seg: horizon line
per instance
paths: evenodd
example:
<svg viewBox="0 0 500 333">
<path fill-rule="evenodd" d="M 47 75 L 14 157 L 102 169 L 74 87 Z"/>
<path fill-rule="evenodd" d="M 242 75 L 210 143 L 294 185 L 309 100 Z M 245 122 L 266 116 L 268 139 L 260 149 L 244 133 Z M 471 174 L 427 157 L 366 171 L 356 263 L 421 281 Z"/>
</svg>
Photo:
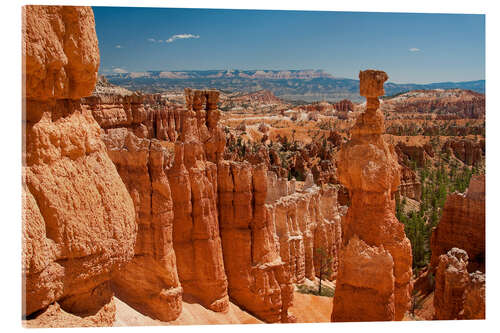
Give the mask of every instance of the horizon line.
<svg viewBox="0 0 500 333">
<path fill-rule="evenodd" d="M 97 75 L 121 75 L 133 73 L 158 72 L 197 72 L 220 71 L 276 71 L 274 72 L 283 71 L 308 71 L 323 72 L 330 75 L 335 79 L 343 79 L 350 80 L 359 81 L 359 78 L 338 77 L 323 69 L 262 69 L 264 68 L 256 69 L 240 69 L 234 68 L 232 69 L 188 69 L 180 70 L 158 69 L 154 69 L 139 71 L 129 71 L 122 73 L 115 73 L 111 72 L 105 73 L 99 70 Z M 404 82 L 387 81 L 385 84 L 390 83 L 401 85 L 407 84 L 424 85 L 439 83 L 460 83 L 469 82 L 484 81 L 487 79 L 483 78 L 481 79 L 470 80 L 454 81 L 445 80 L 443 81 L 436 81 L 424 83 Z"/>
</svg>

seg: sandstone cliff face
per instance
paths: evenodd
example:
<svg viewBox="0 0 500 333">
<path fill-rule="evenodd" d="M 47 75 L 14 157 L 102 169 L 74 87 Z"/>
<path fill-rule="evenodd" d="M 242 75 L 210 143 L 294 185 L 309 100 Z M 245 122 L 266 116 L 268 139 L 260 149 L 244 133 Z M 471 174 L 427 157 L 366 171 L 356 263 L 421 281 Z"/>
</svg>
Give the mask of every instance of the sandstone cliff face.
<svg viewBox="0 0 500 333">
<path fill-rule="evenodd" d="M 97 77 L 97 71 L 99 63 L 99 52 L 93 13 L 90 7 L 38 6 L 25 6 L 23 14 L 23 69 L 26 79 L 24 90 L 26 98 L 30 99 L 48 101 L 60 99 L 68 99 L 75 100 L 81 97 L 90 95 L 94 87 Z"/>
<path fill-rule="evenodd" d="M 460 249 L 452 248 L 448 253 L 440 256 L 435 278 L 434 306 L 435 310 L 435 319 L 442 320 L 448 320 L 457 319 L 462 308 L 464 300 L 463 295 L 468 282 L 467 264 L 468 258 L 467 253 Z"/>
<path fill-rule="evenodd" d="M 291 305 L 293 294 L 293 288 L 288 271 L 280 256 L 278 243 L 275 238 L 275 227 L 272 212 L 268 210 L 265 204 L 267 193 L 267 168 L 262 164 L 253 166 L 246 162 L 242 163 L 226 161 L 220 161 L 218 171 L 219 210 L 222 245 L 224 256 L 224 263 L 229 284 L 229 293 L 232 300 L 241 307 L 261 318 L 267 322 L 289 322 L 294 320 L 288 314 L 288 309 Z"/>
<path fill-rule="evenodd" d="M 57 301 L 66 312 L 81 316 L 89 316 L 101 313 L 101 309 L 111 303 L 112 291 L 110 282 L 113 272 L 132 258 L 137 231 L 133 202 L 107 153 L 106 148 L 100 137 L 100 128 L 90 113 L 81 106 L 79 98 L 90 94 L 95 84 L 99 59 L 97 38 L 95 33 L 93 13 L 90 7 L 26 6 L 23 13 L 23 56 L 25 81 L 25 144 L 23 170 L 23 250 L 22 254 L 25 302 L 22 315 L 31 315 Z M 104 311 L 100 321 L 109 324 L 114 316 L 114 311 Z"/>
<path fill-rule="evenodd" d="M 412 260 L 410 241 L 405 237 L 404 226 L 395 218 L 395 206 L 394 193 L 397 189 L 400 179 L 400 171 L 394 147 L 383 141 L 384 121 L 377 96 L 383 95 L 383 83 L 388 76 L 383 72 L 369 70 L 360 73 L 360 87 L 361 95 L 367 96 L 367 110 L 359 116 L 351 132 L 351 140 L 340 149 L 337 160 L 338 173 L 340 182 L 349 190 L 351 201 L 343 226 L 342 248 L 339 259 L 340 265 L 332 316 L 333 321 L 401 320 L 409 307 L 411 290 Z M 362 265 L 362 269 L 349 269 L 349 265 L 360 260 L 365 257 L 366 264 Z M 380 281 L 376 285 L 370 281 Z M 380 265 L 373 265 L 374 262 L 380 262 Z"/>
<path fill-rule="evenodd" d="M 169 183 L 164 170 L 171 165 L 173 158 L 173 151 L 164 146 L 160 140 L 138 137 L 128 128 L 112 128 L 106 130 L 103 139 L 108 149 L 108 153 L 115 164 L 119 174 L 125 183 L 134 203 L 137 221 L 139 226 L 134 259 L 115 275 L 113 279 L 113 287 L 118 297 L 143 313 L 155 318 L 165 321 L 176 319 L 181 310 L 182 290 L 178 278 L 176 260 L 172 239 L 173 221 L 173 202 Z"/>
<path fill-rule="evenodd" d="M 453 153 L 456 157 L 464 163 L 468 165 L 478 166 L 482 160 L 484 153 L 484 147 L 480 144 L 482 143 L 467 139 L 456 140 L 451 139 L 446 141 L 442 148 L 443 152 L 449 152 Z"/>
<path fill-rule="evenodd" d="M 420 201 L 421 197 L 422 185 L 419 178 L 415 172 L 411 169 L 405 166 L 406 165 L 401 165 L 401 173 L 400 184 L 396 193 L 397 196 L 402 196 L 407 197 L 414 200 Z"/>
<path fill-rule="evenodd" d="M 23 272 L 26 302 L 23 314 L 42 313 L 27 326 L 100 326 L 113 324 L 115 309 L 113 294 L 142 313 L 163 321 L 172 321 L 180 315 L 183 296 L 215 311 L 227 311 L 229 299 L 268 322 L 291 322 L 295 319 L 287 312 L 293 301 L 293 284 L 318 277 L 321 259 L 315 249 L 321 248 L 332 259 L 329 275 L 322 278 L 334 279 L 338 271 L 338 256 L 341 239 L 341 224 L 337 204 L 337 186 L 314 186 L 313 175 L 308 172 L 303 190 L 295 190 L 295 182 L 279 178 L 262 164 L 221 160 L 225 145 L 224 134 L 219 126 L 218 91 L 186 91 L 186 107 L 167 104 L 157 95 L 142 96 L 137 94 L 88 96 L 94 88 L 99 58 L 91 8 L 28 6 L 25 13 L 23 50 L 26 64 L 26 145 L 23 169 Z M 306 172 L 309 158 L 307 154 L 297 154 L 295 166 Z M 327 151 L 319 152 L 327 161 L 331 157 Z"/>
<path fill-rule="evenodd" d="M 447 199 L 444 206 L 441 219 L 437 227 L 433 230 L 431 238 L 431 267 L 435 268 L 438 264 L 440 255 L 444 254 L 452 248 L 455 247 L 465 250 L 469 257 L 469 271 L 474 271 L 478 269 L 484 272 L 485 264 L 485 175 L 480 176 L 473 176 L 470 182 L 469 189 L 463 194 L 455 193 L 448 195 Z"/>
<path fill-rule="evenodd" d="M 429 144 L 417 145 L 410 145 L 400 142 L 395 146 L 395 150 L 398 156 L 398 159 L 402 165 L 403 164 L 409 165 L 409 161 L 414 161 L 418 167 L 424 167 L 430 160 L 434 155 L 433 147 Z"/>
<path fill-rule="evenodd" d="M 435 311 L 435 319 L 442 320 L 465 319 L 485 319 L 485 278 L 484 274 L 478 271 L 470 274 L 467 272 L 468 256 L 465 251 L 457 248 L 453 248 L 446 253 L 440 256 L 438 265 L 436 269 L 435 280 L 434 305 Z"/>
<path fill-rule="evenodd" d="M 394 273 L 394 260 L 390 253 L 381 246 L 369 246 L 355 234 L 341 250 L 339 273 L 337 280 L 332 317 L 332 321 L 369 321 L 394 320 L 395 316 Z"/>
<path fill-rule="evenodd" d="M 267 197 L 268 207 L 272 212 L 276 227 L 276 234 L 279 241 L 280 254 L 282 259 L 287 265 L 292 283 L 303 283 L 306 278 L 312 280 L 320 274 L 321 261 L 323 256 L 331 258 L 330 267 L 325 267 L 323 271 L 328 273 L 321 278 L 333 280 L 337 273 L 339 247 L 341 242 L 341 221 L 338 210 L 337 193 L 339 188 L 329 185 L 325 185 L 320 188 L 314 185 L 311 173 L 307 178 L 302 191 L 296 191 L 294 181 L 289 182 L 282 178 L 278 178 L 272 172 L 268 174 L 268 186 L 270 190 Z"/>
<path fill-rule="evenodd" d="M 186 90 L 188 109 L 172 105 L 167 105 L 154 95 L 140 96 L 102 96 L 85 99 L 93 114 L 105 131 L 103 138 L 110 155 L 134 200 L 139 222 L 139 233 L 134 260 L 121 272 L 115 276 L 113 282 L 119 296 L 144 313 L 164 321 L 174 320 L 180 314 L 182 293 L 187 297 L 194 297 L 206 307 L 216 311 L 225 311 L 228 305 L 227 284 L 223 265 L 216 204 L 217 192 L 216 164 L 207 160 L 217 161 L 224 147 L 224 139 L 218 127 L 217 92 Z M 141 288 L 134 288 L 140 278 L 144 280 Z M 206 111 L 202 106 L 206 101 Z"/>
<path fill-rule="evenodd" d="M 321 189 L 313 184 L 312 175 L 308 175 L 302 191 L 296 191 L 294 181 L 278 178 L 274 172 L 268 171 L 264 164 L 252 165 L 247 162 L 221 161 L 218 168 L 219 212 L 224 262 L 229 284 L 229 295 L 235 303 L 267 322 L 290 322 L 295 319 L 287 313 L 293 298 L 293 283 L 303 283 L 306 278 L 313 279 L 318 276 L 321 259 L 315 249 L 322 248 L 325 254 L 332 257 L 330 276 L 322 275 L 323 279 L 332 279 L 336 276 L 338 263 L 337 258 L 341 235 L 340 216 L 337 210 L 337 187 L 325 186 Z"/>
<path fill-rule="evenodd" d="M 177 260 L 177 266 L 179 277 L 185 293 L 198 298 L 205 307 L 215 311 L 226 311 L 228 307 L 227 280 L 224 270 L 217 207 L 217 168 L 215 164 L 222 153 L 225 142 L 217 126 L 217 104 L 218 92 L 210 92 L 196 91 L 192 94 L 188 89 L 185 94 L 188 111 L 183 114 L 181 135 L 179 140 L 175 143 L 175 158 L 174 165 L 167 172 L 172 191 L 174 218 L 173 242 Z M 203 109 L 203 103 L 206 99 L 206 110 Z"/>
</svg>

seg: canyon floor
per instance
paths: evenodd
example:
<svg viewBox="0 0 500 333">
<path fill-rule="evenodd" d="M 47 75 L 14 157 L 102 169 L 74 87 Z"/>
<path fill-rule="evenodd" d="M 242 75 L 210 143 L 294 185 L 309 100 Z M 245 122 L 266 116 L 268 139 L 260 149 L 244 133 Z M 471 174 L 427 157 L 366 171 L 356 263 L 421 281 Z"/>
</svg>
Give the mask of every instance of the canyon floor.
<svg viewBox="0 0 500 333">
<path fill-rule="evenodd" d="M 170 322 L 162 322 L 151 318 L 140 313 L 115 297 L 116 311 L 116 319 L 113 325 L 117 327 L 126 326 L 151 326 L 174 325 L 198 325 L 221 324 L 262 324 L 265 323 L 242 310 L 236 305 L 231 302 L 228 313 L 218 313 L 208 310 L 199 304 L 193 303 L 183 302 L 183 309 L 178 319 Z M 294 304 L 288 311 L 297 318 L 297 323 L 309 323 L 330 322 L 332 302 L 332 298 L 328 297 L 303 294 L 295 291 L 294 296 Z"/>
</svg>

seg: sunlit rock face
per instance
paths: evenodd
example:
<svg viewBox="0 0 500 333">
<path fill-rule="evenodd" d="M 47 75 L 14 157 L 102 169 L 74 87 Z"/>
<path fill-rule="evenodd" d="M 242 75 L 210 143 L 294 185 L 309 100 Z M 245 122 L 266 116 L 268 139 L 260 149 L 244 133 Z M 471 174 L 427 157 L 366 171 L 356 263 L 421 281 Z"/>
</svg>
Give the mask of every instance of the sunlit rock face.
<svg viewBox="0 0 500 333">
<path fill-rule="evenodd" d="M 25 83 L 23 88 L 26 101 L 24 119 L 26 144 L 23 153 L 23 253 L 22 257 L 25 301 L 22 315 L 30 315 L 37 311 L 42 311 L 56 301 L 65 312 L 81 316 L 93 316 L 95 325 L 111 325 L 115 314 L 110 280 L 115 271 L 132 259 L 137 232 L 133 201 L 106 151 L 106 147 L 100 137 L 101 129 L 88 110 L 82 107 L 80 98 L 89 95 L 93 89 L 96 81 L 99 62 L 99 53 L 93 13 L 91 7 L 37 6 L 26 6 L 23 10 L 23 72 Z"/>
<path fill-rule="evenodd" d="M 405 234 L 403 225 L 396 219 L 394 194 L 400 182 L 400 169 L 394 147 L 386 143 L 382 136 L 385 130 L 383 113 L 378 109 L 379 103 L 378 96 L 384 95 L 383 84 L 388 77 L 385 72 L 372 70 L 360 71 L 360 94 L 368 98 L 366 111 L 359 116 L 351 131 L 351 140 L 342 146 L 337 158 L 337 165 L 339 180 L 349 191 L 351 203 L 343 224 L 343 235 L 339 261 L 339 273 L 334 301 L 332 316 L 332 321 L 364 321 L 401 320 L 410 306 L 412 263 L 411 245 Z M 367 264 L 357 269 L 349 269 L 349 265 L 363 257 Z M 371 265 L 374 260 L 382 261 L 384 265 Z M 370 276 L 370 284 L 366 280 Z M 377 280 L 381 283 L 371 283 Z"/>
<path fill-rule="evenodd" d="M 103 139 L 114 162 L 134 201 L 139 227 L 134 260 L 114 277 L 113 286 L 119 296 L 136 309 L 152 317 L 165 321 L 175 320 L 181 312 L 183 296 L 196 300 L 209 309 L 224 312 L 228 307 L 227 283 L 223 264 L 217 212 L 217 171 L 216 164 L 224 148 L 225 139 L 218 126 L 217 91 L 193 91 L 186 89 L 186 107 L 166 104 L 154 95 L 107 96 L 95 96 L 85 99 L 86 105 L 104 130 Z M 135 286 L 141 281 L 140 288 Z"/>
<path fill-rule="evenodd" d="M 294 320 L 287 314 L 293 298 L 293 288 L 287 268 L 280 256 L 279 245 L 275 238 L 275 228 L 273 214 L 265 205 L 268 192 L 267 179 L 267 169 L 264 164 L 252 165 L 246 162 L 220 161 L 218 169 L 218 182 L 220 225 L 224 258 L 224 263 L 229 284 L 229 295 L 234 302 L 251 313 L 267 322 L 289 322 Z"/>
</svg>

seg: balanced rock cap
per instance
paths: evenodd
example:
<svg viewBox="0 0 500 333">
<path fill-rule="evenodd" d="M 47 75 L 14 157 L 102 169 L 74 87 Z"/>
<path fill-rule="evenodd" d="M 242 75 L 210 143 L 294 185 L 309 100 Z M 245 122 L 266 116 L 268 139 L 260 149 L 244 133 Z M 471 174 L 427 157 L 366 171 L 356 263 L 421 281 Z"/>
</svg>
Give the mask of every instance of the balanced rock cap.
<svg viewBox="0 0 500 333">
<path fill-rule="evenodd" d="M 384 71 L 373 70 L 368 69 L 370 70 L 360 71 L 359 75 L 360 83 L 360 95 L 366 97 L 374 97 L 383 96 L 385 93 L 383 85 L 386 80 L 387 82 L 388 76 Z"/>
</svg>

